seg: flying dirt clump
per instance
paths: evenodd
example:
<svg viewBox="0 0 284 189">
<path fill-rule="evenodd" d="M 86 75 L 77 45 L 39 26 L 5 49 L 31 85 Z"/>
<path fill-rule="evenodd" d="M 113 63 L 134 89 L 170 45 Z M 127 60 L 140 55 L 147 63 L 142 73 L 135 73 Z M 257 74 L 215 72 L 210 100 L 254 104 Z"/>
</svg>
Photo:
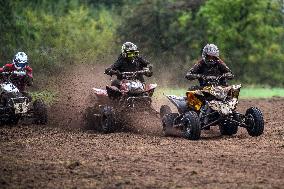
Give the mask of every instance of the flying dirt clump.
<svg viewBox="0 0 284 189">
<path fill-rule="evenodd" d="M 99 124 L 100 120 L 92 115 L 98 113 L 99 107 L 103 102 L 99 102 L 94 98 L 92 88 L 95 87 L 104 89 L 110 82 L 109 78 L 103 74 L 105 66 L 101 65 L 91 65 L 86 64 L 82 65 L 78 65 L 65 71 L 59 77 L 56 84 L 59 96 L 58 99 L 51 108 L 50 115 L 51 124 L 63 127 L 78 128 L 90 129 L 96 131 L 100 131 Z M 145 111 L 139 112 L 130 112 L 123 114 L 125 116 L 120 116 L 121 120 L 120 131 L 129 131 L 137 133 L 154 134 L 160 134 L 160 121 L 157 113 L 151 114 Z"/>
</svg>

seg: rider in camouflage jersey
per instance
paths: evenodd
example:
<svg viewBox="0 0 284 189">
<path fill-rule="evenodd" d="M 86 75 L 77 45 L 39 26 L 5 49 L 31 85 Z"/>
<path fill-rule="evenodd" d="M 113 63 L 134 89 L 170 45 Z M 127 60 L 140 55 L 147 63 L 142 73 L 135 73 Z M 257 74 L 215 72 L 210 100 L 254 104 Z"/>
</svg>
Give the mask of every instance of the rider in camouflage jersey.
<svg viewBox="0 0 284 189">
<path fill-rule="evenodd" d="M 203 48 L 202 55 L 202 60 L 201 60 L 190 69 L 186 75 L 187 80 L 193 80 L 198 79 L 199 83 L 201 87 L 208 85 L 207 81 L 208 79 L 212 79 L 218 77 L 219 79 L 219 85 L 227 86 L 227 79 L 232 79 L 234 76 L 231 71 L 227 66 L 219 57 L 219 51 L 217 46 L 213 44 L 208 44 Z"/>
</svg>

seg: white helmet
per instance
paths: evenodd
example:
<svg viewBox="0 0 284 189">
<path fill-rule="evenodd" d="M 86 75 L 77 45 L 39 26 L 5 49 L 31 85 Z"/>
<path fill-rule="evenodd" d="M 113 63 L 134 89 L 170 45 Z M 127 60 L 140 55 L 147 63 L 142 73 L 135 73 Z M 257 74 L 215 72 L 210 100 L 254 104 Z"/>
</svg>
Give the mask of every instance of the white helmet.
<svg viewBox="0 0 284 189">
<path fill-rule="evenodd" d="M 208 55 L 212 57 L 214 57 L 218 59 L 219 57 L 219 51 L 218 47 L 214 44 L 208 44 L 203 48 L 202 55 L 202 59 L 206 62 L 204 63 L 213 64 L 216 62 L 214 61 L 208 61 L 207 58 Z"/>
<path fill-rule="evenodd" d="M 17 52 L 13 59 L 13 63 L 16 69 L 21 69 L 25 67 L 26 65 L 27 67 L 28 62 L 28 58 L 26 54 L 27 53 L 21 52 Z"/>
<path fill-rule="evenodd" d="M 126 42 L 122 45 L 121 52 L 123 56 L 128 58 L 132 58 L 139 55 L 139 52 L 137 46 L 131 42 Z"/>
</svg>

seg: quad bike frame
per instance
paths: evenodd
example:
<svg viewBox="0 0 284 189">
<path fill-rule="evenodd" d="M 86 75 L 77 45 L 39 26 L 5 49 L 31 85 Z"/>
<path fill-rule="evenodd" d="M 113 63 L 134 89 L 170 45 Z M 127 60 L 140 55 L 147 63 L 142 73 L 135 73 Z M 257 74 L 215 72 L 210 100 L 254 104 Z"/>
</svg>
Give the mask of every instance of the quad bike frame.
<svg viewBox="0 0 284 189">
<path fill-rule="evenodd" d="M 114 86 L 106 86 L 106 90 L 102 89 L 93 88 L 96 100 L 99 103 L 97 112 L 93 114 L 95 117 L 96 121 L 100 123 L 100 129 L 103 133 L 107 133 L 114 132 L 118 128 L 121 123 L 121 119 L 124 115 L 132 112 L 141 111 L 155 111 L 152 107 L 152 100 L 151 98 L 157 85 L 155 84 L 151 84 L 147 85 L 143 84 L 144 85 L 143 90 L 132 91 L 122 90 Z"/>
<path fill-rule="evenodd" d="M 0 86 L 0 124 L 10 124 L 14 125 L 18 123 L 20 119 L 29 120 L 36 124 L 47 124 L 47 108 L 43 100 L 35 100 L 32 104 L 32 97 L 23 95 L 13 83 L 10 76 L 14 74 L 19 75 L 23 75 L 27 74 L 23 71 L 18 72 L 18 71 L 11 72 L 13 73 L 7 72 L 2 72 L 1 75 L 3 80 Z"/>
<path fill-rule="evenodd" d="M 193 92 L 188 91 L 186 97 L 179 97 L 171 95 L 166 97 L 177 107 L 178 113 L 172 113 L 170 107 L 166 105 L 161 106 L 160 111 L 160 115 L 162 119 L 163 131 L 165 135 L 178 135 L 182 134 L 186 138 L 192 140 L 198 140 L 201 134 L 201 130 L 208 130 L 211 126 L 218 125 L 222 135 L 232 135 L 237 133 L 239 127 L 244 127 L 248 132 L 249 136 L 259 136 L 263 133 L 264 127 L 263 114 L 262 116 L 261 110 L 256 107 L 252 107 L 248 109 L 245 114 L 240 113 L 236 111 L 236 107 L 234 107 L 230 113 L 222 114 L 221 112 L 213 110 L 210 108 L 206 108 L 205 101 L 197 95 L 192 96 L 188 94 Z M 236 92 L 233 97 L 237 100 L 239 92 Z"/>
</svg>

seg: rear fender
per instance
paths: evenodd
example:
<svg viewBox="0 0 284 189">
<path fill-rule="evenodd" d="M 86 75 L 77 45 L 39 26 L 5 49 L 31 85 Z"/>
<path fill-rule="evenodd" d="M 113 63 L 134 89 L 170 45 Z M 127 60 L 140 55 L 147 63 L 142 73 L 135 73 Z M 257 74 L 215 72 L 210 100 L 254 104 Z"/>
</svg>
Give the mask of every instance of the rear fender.
<svg viewBox="0 0 284 189">
<path fill-rule="evenodd" d="M 107 90 L 97 88 L 93 88 L 92 91 L 92 93 L 96 101 L 101 102 L 105 102 L 109 99 L 108 98 Z"/>
<path fill-rule="evenodd" d="M 148 90 L 146 91 L 154 90 L 157 86 L 157 84 L 149 84 L 146 89 Z"/>
<path fill-rule="evenodd" d="M 166 97 L 176 106 L 179 112 L 180 113 L 184 113 L 188 111 L 188 106 L 186 101 L 186 97 L 181 97 L 174 95 L 167 95 Z"/>
<path fill-rule="evenodd" d="M 146 86 L 146 90 L 148 93 L 151 98 L 157 86 L 157 84 L 148 84 L 150 85 Z"/>
<path fill-rule="evenodd" d="M 106 86 L 106 88 L 107 96 L 112 99 L 120 98 L 123 94 L 117 87 L 113 86 Z"/>
<path fill-rule="evenodd" d="M 108 96 L 107 91 L 108 90 L 96 88 L 93 88 L 94 94 L 96 94 L 98 96 Z"/>
</svg>

